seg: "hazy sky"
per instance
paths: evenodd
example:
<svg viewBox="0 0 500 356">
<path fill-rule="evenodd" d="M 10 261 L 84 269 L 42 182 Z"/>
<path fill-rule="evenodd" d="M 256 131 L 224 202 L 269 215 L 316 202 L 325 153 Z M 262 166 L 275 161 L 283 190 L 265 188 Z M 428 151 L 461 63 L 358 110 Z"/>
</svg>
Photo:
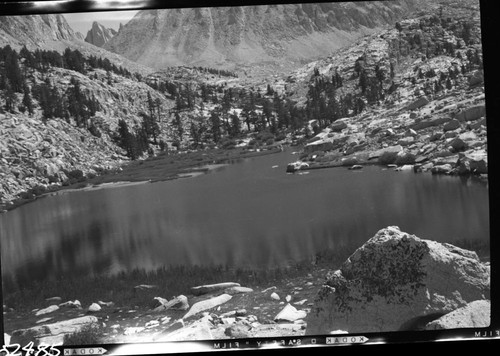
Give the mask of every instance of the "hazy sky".
<svg viewBox="0 0 500 356">
<path fill-rule="evenodd" d="M 86 37 L 87 32 L 91 27 L 93 22 L 96 21 L 108 28 L 112 28 L 118 30 L 120 22 L 121 23 L 125 24 L 139 11 L 135 10 L 127 10 L 125 11 L 101 12 L 77 13 L 67 14 L 63 14 L 72 28 L 76 31 L 81 33 Z"/>
</svg>

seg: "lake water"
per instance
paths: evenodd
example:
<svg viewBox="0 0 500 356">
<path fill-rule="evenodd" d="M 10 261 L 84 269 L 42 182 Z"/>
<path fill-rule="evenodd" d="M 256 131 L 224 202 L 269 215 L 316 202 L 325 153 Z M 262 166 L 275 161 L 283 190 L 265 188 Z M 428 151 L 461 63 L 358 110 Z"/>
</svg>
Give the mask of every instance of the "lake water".
<svg viewBox="0 0 500 356">
<path fill-rule="evenodd" d="M 79 276 L 104 274 L 137 268 L 151 269 L 171 265 L 228 265 L 238 267 L 275 267 L 310 258 L 318 252 L 348 244 L 360 246 L 384 226 L 397 225 L 402 230 L 420 237 L 445 242 L 460 240 L 489 240 L 488 190 L 486 185 L 451 177 L 384 170 L 379 167 L 369 167 L 356 171 L 339 168 L 313 170 L 305 174 L 285 174 L 286 164 L 297 159 L 289 150 L 278 154 L 246 159 L 201 176 L 170 181 L 61 194 L 37 200 L 0 216 L 2 271 L 3 277 L 20 285 L 34 279 L 50 278 L 64 274 Z"/>
</svg>

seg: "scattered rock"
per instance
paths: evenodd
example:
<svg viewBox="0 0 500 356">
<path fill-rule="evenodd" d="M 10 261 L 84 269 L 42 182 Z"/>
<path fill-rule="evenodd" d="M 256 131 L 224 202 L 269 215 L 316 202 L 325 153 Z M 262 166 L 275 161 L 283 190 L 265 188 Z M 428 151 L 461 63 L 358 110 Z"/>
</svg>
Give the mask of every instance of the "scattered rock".
<svg viewBox="0 0 500 356">
<path fill-rule="evenodd" d="M 302 169 L 306 169 L 309 168 L 309 164 L 304 162 L 298 161 L 287 164 L 286 172 L 291 173 Z"/>
<path fill-rule="evenodd" d="M 477 105 L 463 110 L 454 116 L 457 121 L 463 122 L 466 121 L 474 121 L 479 119 L 485 116 L 486 112 L 485 109 L 485 105 Z"/>
<path fill-rule="evenodd" d="M 114 304 L 114 302 L 108 302 L 98 301 L 98 304 L 103 307 L 112 307 Z"/>
<path fill-rule="evenodd" d="M 213 339 L 211 328 L 210 317 L 206 316 L 196 321 L 190 325 L 176 330 L 167 334 L 163 333 L 158 337 L 154 340 L 155 342 L 174 341 L 188 341 L 205 340 L 209 340 Z"/>
<path fill-rule="evenodd" d="M 36 321 L 36 324 L 42 324 L 47 322 L 53 319 L 52 317 L 47 317 Z"/>
<path fill-rule="evenodd" d="M 59 310 L 59 306 L 56 305 L 52 305 L 48 307 L 37 311 L 35 314 L 37 316 L 43 315 L 54 312 L 55 311 Z"/>
<path fill-rule="evenodd" d="M 234 338 L 247 338 L 251 337 L 251 331 L 250 333 L 251 328 L 247 325 L 240 323 L 234 323 L 225 329 L 224 334 L 229 337 Z"/>
<path fill-rule="evenodd" d="M 195 303 L 190 309 L 184 316 L 183 319 L 186 319 L 201 312 L 211 309 L 227 302 L 233 298 L 228 294 L 222 294 L 222 295 L 209 299 Z"/>
<path fill-rule="evenodd" d="M 150 321 L 145 324 L 145 328 L 147 329 L 156 327 L 160 325 L 160 322 L 157 320 L 152 320 Z"/>
<path fill-rule="evenodd" d="M 277 301 L 281 299 L 280 298 L 278 294 L 274 292 L 269 296 L 272 298 L 272 299 Z"/>
<path fill-rule="evenodd" d="M 428 104 L 429 102 L 429 101 L 424 95 L 408 105 L 405 109 L 410 111 L 413 110 L 420 108 Z"/>
<path fill-rule="evenodd" d="M 346 128 L 347 128 L 347 124 L 343 121 L 338 121 L 340 120 L 336 121 L 329 126 L 332 131 L 335 132 L 339 132 Z"/>
<path fill-rule="evenodd" d="M 441 164 L 439 165 L 434 165 L 431 169 L 432 174 L 451 174 L 452 170 L 453 172 L 453 167 L 449 164 Z"/>
<path fill-rule="evenodd" d="M 455 130 L 459 128 L 460 128 L 460 121 L 456 119 L 453 119 L 451 120 L 445 124 L 444 123 L 443 129 L 445 132 Z"/>
<path fill-rule="evenodd" d="M 448 143 L 449 146 L 452 152 L 460 152 L 464 151 L 468 149 L 468 144 L 461 139 L 457 137 Z"/>
<path fill-rule="evenodd" d="M 265 293 L 272 290 L 276 290 L 278 288 L 275 286 L 270 287 L 268 288 L 263 290 L 262 293 Z"/>
<path fill-rule="evenodd" d="M 274 319 L 277 322 L 293 322 L 297 320 L 305 318 L 308 314 L 306 312 L 302 310 L 298 310 L 290 304 L 287 304 L 276 316 Z"/>
<path fill-rule="evenodd" d="M 488 172 L 487 154 L 484 150 L 483 152 L 469 153 L 460 153 L 457 165 L 458 166 L 457 171 L 459 175 L 477 174 L 487 174 Z"/>
<path fill-rule="evenodd" d="M 154 309 L 154 311 L 162 311 L 170 309 L 181 310 L 185 310 L 189 309 L 189 305 L 187 297 L 183 295 L 179 295 L 171 300 L 172 301 L 168 301 L 164 304 L 162 304 Z M 155 298 L 160 304 L 163 299 L 164 298 L 158 299 Z"/>
<path fill-rule="evenodd" d="M 335 330 L 346 330 L 351 333 L 357 332 L 413 330 L 431 316 L 447 314 L 473 301 L 489 299 L 490 291 L 490 275 L 488 266 L 482 263 L 475 253 L 450 245 L 422 239 L 403 232 L 393 226 L 381 230 L 372 238 L 350 256 L 340 269 L 328 275 L 326 284 L 321 288 L 317 296 L 313 310 L 308 314 L 306 334 L 323 334 Z"/>
<path fill-rule="evenodd" d="M 482 84 L 484 81 L 484 76 L 481 70 L 475 70 L 469 77 L 469 86 L 472 87 Z"/>
<path fill-rule="evenodd" d="M 124 335 L 131 335 L 139 333 L 145 330 L 147 328 L 143 327 L 129 327 L 124 330 Z"/>
<path fill-rule="evenodd" d="M 74 301 L 69 301 L 59 304 L 59 307 L 64 308 L 72 308 L 81 309 L 82 307 L 80 301 L 76 300 Z"/>
<path fill-rule="evenodd" d="M 97 312 L 101 310 L 102 309 L 100 305 L 96 303 L 93 303 L 89 306 L 88 311 L 89 312 Z"/>
<path fill-rule="evenodd" d="M 158 286 L 154 285 L 148 285 L 142 284 L 144 285 L 138 285 L 133 288 L 135 294 L 147 291 L 151 291 L 158 288 Z"/>
<path fill-rule="evenodd" d="M 239 283 L 230 282 L 226 282 L 224 283 L 220 283 L 216 284 L 206 285 L 194 287 L 191 288 L 191 293 L 196 296 L 200 296 L 201 295 L 215 292 L 234 287 L 240 287 Z"/>
<path fill-rule="evenodd" d="M 488 300 L 479 300 L 470 303 L 463 307 L 455 310 L 429 323 L 425 327 L 426 330 L 469 328 L 481 328 L 490 326 L 491 322 L 491 302 Z"/>
<path fill-rule="evenodd" d="M 230 295 L 241 294 L 245 293 L 249 293 L 253 292 L 253 289 L 246 287 L 235 286 L 235 287 L 228 288 L 224 290 L 224 293 L 226 293 Z"/>
</svg>

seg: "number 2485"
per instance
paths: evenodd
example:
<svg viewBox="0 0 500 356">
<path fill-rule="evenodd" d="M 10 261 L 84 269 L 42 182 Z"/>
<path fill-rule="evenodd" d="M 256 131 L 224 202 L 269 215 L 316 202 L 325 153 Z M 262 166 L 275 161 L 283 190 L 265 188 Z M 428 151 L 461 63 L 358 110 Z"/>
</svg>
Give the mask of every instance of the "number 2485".
<svg viewBox="0 0 500 356">
<path fill-rule="evenodd" d="M 11 356 L 20 356 L 24 355 L 29 356 L 59 356 L 61 351 L 53 346 L 45 345 L 40 345 L 35 347 L 33 342 L 29 342 L 26 346 L 22 347 L 18 344 L 4 345 L 0 350 L 0 355 Z"/>
</svg>

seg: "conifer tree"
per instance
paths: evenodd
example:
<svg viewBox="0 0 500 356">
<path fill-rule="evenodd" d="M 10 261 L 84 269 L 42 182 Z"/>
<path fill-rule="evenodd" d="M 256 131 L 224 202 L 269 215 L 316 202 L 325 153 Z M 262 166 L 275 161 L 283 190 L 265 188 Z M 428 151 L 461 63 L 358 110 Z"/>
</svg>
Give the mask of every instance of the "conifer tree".
<svg viewBox="0 0 500 356">
<path fill-rule="evenodd" d="M 34 111 L 33 101 L 32 101 L 30 89 L 26 83 L 24 85 L 23 92 L 24 90 L 23 100 L 22 102 L 28 113 L 30 116 L 33 115 Z"/>
</svg>

